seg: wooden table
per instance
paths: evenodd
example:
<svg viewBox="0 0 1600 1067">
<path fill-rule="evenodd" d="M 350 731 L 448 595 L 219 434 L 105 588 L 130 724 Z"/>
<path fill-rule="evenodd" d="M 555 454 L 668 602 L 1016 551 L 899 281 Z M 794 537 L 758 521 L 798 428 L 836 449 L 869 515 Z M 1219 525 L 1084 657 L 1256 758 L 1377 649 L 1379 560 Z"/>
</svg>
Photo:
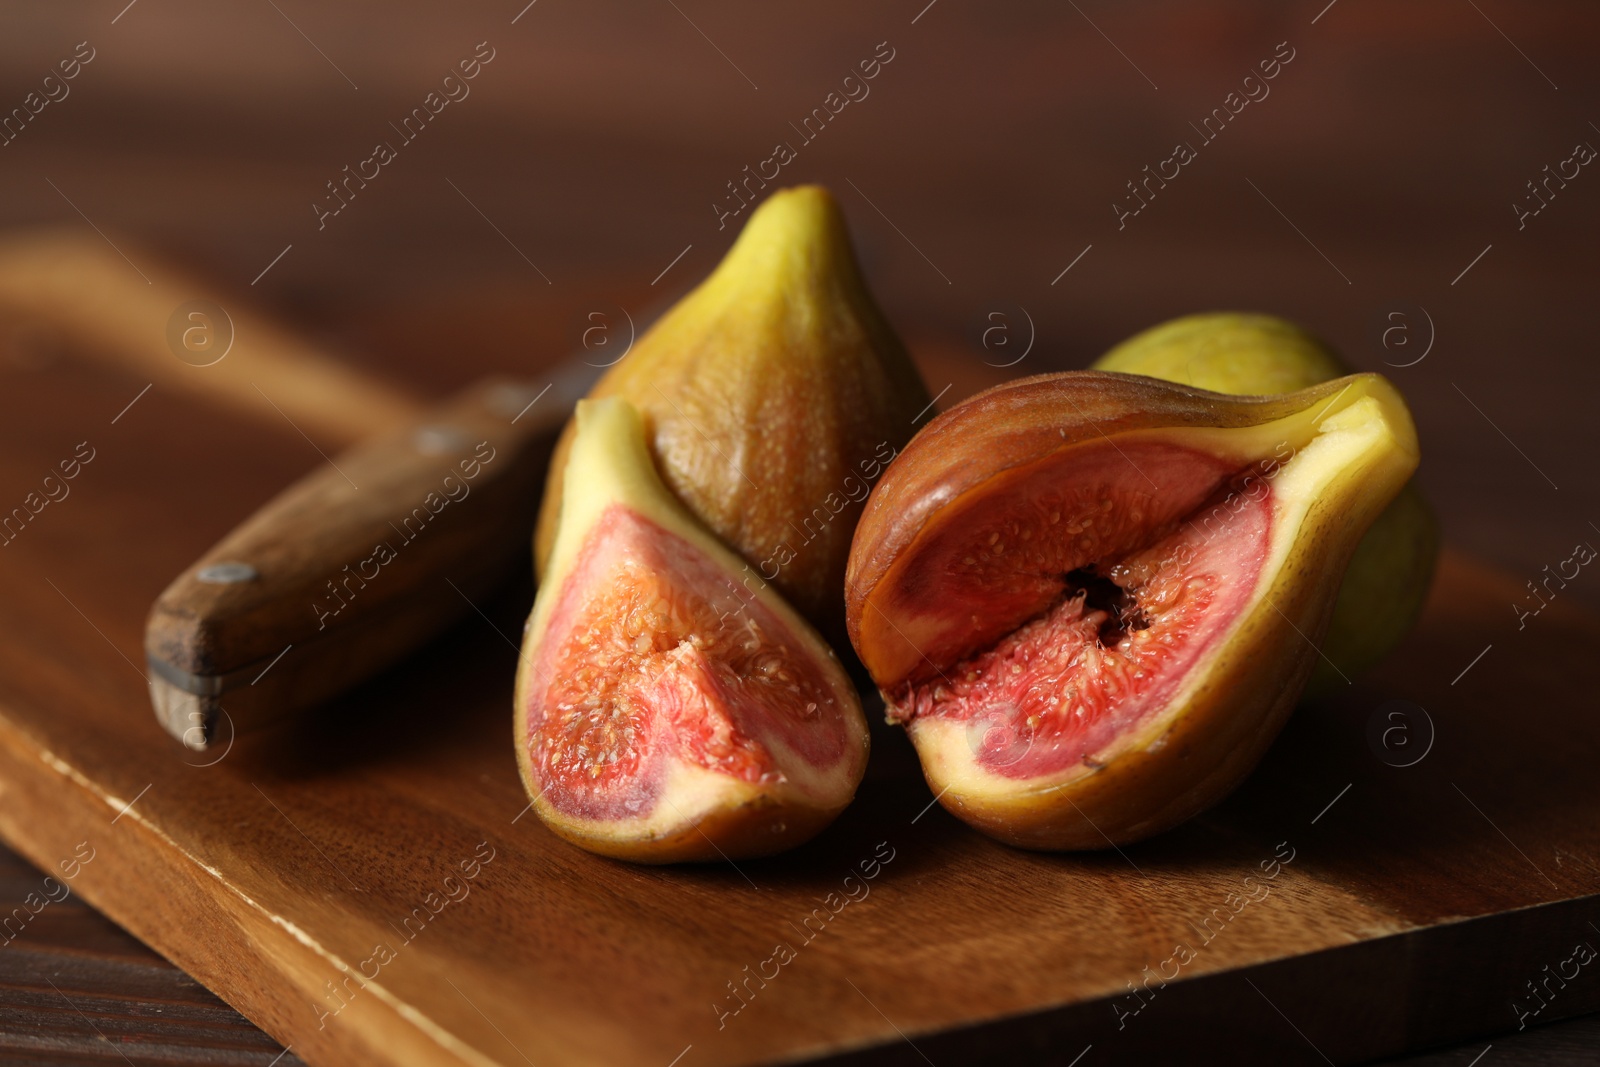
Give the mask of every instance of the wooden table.
<svg viewBox="0 0 1600 1067">
<path fill-rule="evenodd" d="M 1528 8 L 1427 0 L 1397 8 L 1365 2 L 1078 5 L 766 5 L 498 4 L 236 9 L 115 1 L 83 8 L 34 7 L 0 15 L 1 99 L 17 104 L 85 39 L 95 56 L 0 154 L 0 223 L 92 226 L 128 248 L 151 247 L 316 334 L 356 365 L 426 394 L 579 342 L 593 312 L 645 321 L 708 269 L 729 239 L 712 205 L 780 140 L 884 40 L 895 56 L 783 174 L 838 190 L 885 308 L 916 349 L 997 365 L 1021 348 L 983 348 L 983 331 L 1002 313 L 1014 346 L 1035 335 L 1021 370 L 1080 366 L 1122 336 L 1169 315 L 1209 307 L 1254 307 L 1293 316 L 1337 343 L 1359 368 L 1387 370 L 1413 402 L 1426 452 L 1421 478 L 1453 544 L 1527 579 L 1591 534 L 1600 494 L 1593 458 L 1592 243 L 1600 206 L 1586 173 L 1550 187 L 1536 216 L 1526 185 L 1600 135 L 1591 124 L 1600 18 L 1577 1 Z M 147 1037 L 134 1062 L 178 1061 L 178 1046 L 205 1048 L 209 1062 L 271 1062 L 275 1047 L 190 982 L 74 903 L 0 954 L 9 1041 L 14 1012 L 48 1014 L 65 1059 L 107 1052 L 96 1030 Z M 312 204 L 481 40 L 496 50 L 471 89 L 320 230 Z M 1286 40 L 1294 56 L 1212 143 L 1192 130 Z M 5 337 L 0 376 L 11 396 L 52 356 L 50 337 Z M 1200 150 L 1135 216 L 1126 185 L 1166 159 L 1179 139 Z M 1600 1048 L 1592 1021 L 1495 1043 L 1492 1063 L 1518 1048 Z M 26 436 L 68 432 L 25 407 L 5 414 Z M 3 874 L 8 898 L 26 892 L 34 875 L 13 864 Z M 1566 594 L 1600 606 L 1600 585 L 1578 581 Z M 163 1005 L 164 1024 L 117 997 Z M 43 976 L 77 1004 L 69 1013 Z"/>
</svg>

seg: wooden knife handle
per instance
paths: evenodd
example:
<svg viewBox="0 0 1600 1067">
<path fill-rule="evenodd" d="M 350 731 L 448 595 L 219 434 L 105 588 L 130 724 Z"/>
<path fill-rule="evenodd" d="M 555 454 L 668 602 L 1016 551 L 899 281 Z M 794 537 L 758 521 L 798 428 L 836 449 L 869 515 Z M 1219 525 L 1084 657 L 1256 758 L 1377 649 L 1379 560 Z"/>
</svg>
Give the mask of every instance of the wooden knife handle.
<svg viewBox="0 0 1600 1067">
<path fill-rule="evenodd" d="M 350 449 L 285 490 L 178 577 L 157 599 L 148 618 L 145 644 L 156 711 L 165 728 L 191 748 L 202 749 L 318 703 L 376 672 L 449 625 L 505 578 L 528 548 L 542 483 L 553 445 L 570 407 L 552 396 L 537 404 L 538 386 L 505 380 L 481 383 L 417 421 Z"/>
</svg>

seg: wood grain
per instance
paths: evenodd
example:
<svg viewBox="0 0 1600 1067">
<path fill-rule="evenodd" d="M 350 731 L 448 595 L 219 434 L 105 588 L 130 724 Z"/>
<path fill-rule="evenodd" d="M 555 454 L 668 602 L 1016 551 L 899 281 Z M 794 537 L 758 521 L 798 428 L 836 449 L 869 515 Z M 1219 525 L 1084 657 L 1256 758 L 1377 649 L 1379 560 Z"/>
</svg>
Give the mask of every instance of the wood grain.
<svg viewBox="0 0 1600 1067">
<path fill-rule="evenodd" d="M 646 870 L 602 860 L 564 845 L 527 817 L 506 734 L 516 628 L 529 600 L 524 584 L 319 719 L 261 733 L 210 766 L 193 765 L 151 719 L 137 659 L 144 604 L 244 508 L 284 480 L 277 455 L 314 463 L 300 440 L 166 392 L 118 423 L 73 492 L 10 544 L 0 587 L 0 779 L 0 835 L 47 871 L 87 841 L 97 852 L 72 889 L 193 974 L 309 1062 L 446 1063 L 741 1063 L 864 1055 L 944 1065 L 1036 1051 L 1069 1058 L 1088 1044 L 1129 1057 L 1188 1049 L 1193 1041 L 1281 1054 L 1287 1062 L 1350 1061 L 1517 1024 L 1511 1002 L 1584 933 L 1600 876 L 1600 786 L 1587 771 L 1600 749 L 1600 727 L 1574 698 L 1600 681 L 1591 653 L 1600 625 L 1558 601 L 1539 618 L 1540 642 L 1510 647 L 1513 581 L 1451 555 L 1421 630 L 1387 669 L 1340 700 L 1304 708 L 1246 786 L 1219 808 L 1175 832 L 1119 853 L 1067 857 L 1016 852 L 973 833 L 934 808 L 903 738 L 882 731 L 861 797 L 835 827 L 801 851 L 749 864 Z M 1157 968 L 1283 846 L 1295 854 L 1262 900 L 1250 903 L 1120 1030 L 1115 1006 L 1148 967 Z M 1428 708 L 1438 733 L 1428 757 L 1409 769 L 1386 766 L 1367 744 L 1371 715 L 1397 697 Z M 132 383 L 64 361 L 31 374 L 29 403 L 66 414 L 123 395 Z M 0 436 L 0 474 L 17 479 L 54 455 L 49 439 Z M 181 417 L 224 446 L 208 460 L 161 430 Z M 1599 987 L 1571 984 L 1540 1019 L 1594 1009 Z M 82 554 L 77 547 L 112 523 L 120 532 L 117 558 Z M 756 978 L 782 940 L 798 953 L 775 977 Z M 847 905 L 837 895 L 861 883 L 870 892 Z M 1425 992 L 1450 979 L 1447 1003 Z"/>
</svg>

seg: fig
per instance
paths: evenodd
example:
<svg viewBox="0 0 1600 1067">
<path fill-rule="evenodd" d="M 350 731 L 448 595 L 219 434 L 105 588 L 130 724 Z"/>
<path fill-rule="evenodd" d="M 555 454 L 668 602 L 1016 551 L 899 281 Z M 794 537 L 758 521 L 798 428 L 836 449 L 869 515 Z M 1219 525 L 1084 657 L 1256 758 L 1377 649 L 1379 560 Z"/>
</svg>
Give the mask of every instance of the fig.
<svg viewBox="0 0 1600 1067">
<path fill-rule="evenodd" d="M 1175 825 L 1221 799 L 1249 773 L 1284 723 L 1308 678 L 1348 560 L 1365 530 L 1405 482 L 1419 462 L 1414 426 L 1400 394 L 1380 375 L 1354 375 L 1281 396 L 1231 397 L 1130 374 L 1081 371 L 1023 379 L 982 392 L 933 419 L 897 457 L 872 494 L 854 540 L 846 582 L 846 618 L 855 649 L 883 694 L 890 718 L 906 725 L 932 791 L 952 813 L 1004 842 L 1038 849 L 1089 849 L 1135 841 Z"/>
<path fill-rule="evenodd" d="M 1247 395 L 1271 395 L 1300 390 L 1349 373 L 1348 369 L 1330 347 L 1292 322 L 1272 315 L 1218 311 L 1184 316 L 1153 326 L 1116 345 L 1093 363 L 1091 369 L 1145 375 L 1221 393 Z"/>
<path fill-rule="evenodd" d="M 1160 324 L 1117 345 L 1092 365 L 1094 369 L 1145 375 L 1228 394 L 1275 394 L 1302 389 L 1350 372 L 1333 349 L 1291 322 L 1270 315 L 1220 312 L 1189 315 Z M 1375 665 L 1392 651 L 1415 624 L 1430 588 L 1440 543 L 1438 521 L 1413 480 L 1374 522 L 1352 556 L 1322 647 L 1326 658 L 1319 661 L 1307 692 L 1328 693 Z"/>
<path fill-rule="evenodd" d="M 642 413 L 651 453 L 666 485 L 699 520 L 830 637 L 843 641 L 841 589 L 850 540 L 872 481 L 914 431 L 914 420 L 929 407 L 929 397 L 904 348 L 876 306 L 860 274 L 841 212 L 828 191 L 807 185 L 776 192 L 757 208 L 714 273 L 669 310 L 597 384 L 590 396 L 622 396 Z M 573 428 L 570 423 L 554 453 L 535 543 L 536 565 L 543 576 L 560 519 Z"/>
<path fill-rule="evenodd" d="M 522 778 L 538 817 L 556 833 L 593 852 L 648 863 L 762 855 L 794 846 L 818 832 L 849 803 L 864 771 L 868 750 L 867 726 L 855 690 L 829 646 L 769 585 L 742 575 L 741 560 L 694 518 L 663 484 L 649 455 L 642 416 L 628 401 L 615 397 L 579 402 L 566 468 L 561 520 L 525 632 L 515 696 L 515 739 Z"/>
<path fill-rule="evenodd" d="M 1311 696 L 1323 695 L 1336 691 L 1386 658 L 1416 625 L 1431 587 L 1440 547 L 1440 531 L 1437 518 L 1413 478 L 1377 518 L 1359 543 L 1344 576 L 1322 648 L 1325 658 L 1319 662 L 1306 692 Z"/>
</svg>

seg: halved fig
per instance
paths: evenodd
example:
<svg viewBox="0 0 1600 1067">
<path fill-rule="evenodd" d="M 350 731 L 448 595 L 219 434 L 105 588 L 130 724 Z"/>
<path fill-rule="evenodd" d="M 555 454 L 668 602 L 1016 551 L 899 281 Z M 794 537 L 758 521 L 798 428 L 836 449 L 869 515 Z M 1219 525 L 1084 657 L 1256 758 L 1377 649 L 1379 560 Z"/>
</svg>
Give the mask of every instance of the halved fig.
<svg viewBox="0 0 1600 1067">
<path fill-rule="evenodd" d="M 834 655 L 805 621 L 698 522 L 664 486 L 651 460 L 640 415 L 628 401 L 610 397 L 578 404 L 560 519 L 545 576 L 526 627 L 516 690 L 515 735 L 521 774 L 537 815 L 556 833 L 593 852 L 648 863 L 768 854 L 793 846 L 817 833 L 849 803 L 865 769 L 869 737 L 856 693 Z"/>
<path fill-rule="evenodd" d="M 847 619 L 852 641 L 885 698 L 890 718 L 906 725 L 934 794 L 958 817 L 1010 844 L 1044 849 L 1090 849 L 1133 841 L 1169 828 L 1220 800 L 1248 774 L 1281 728 L 1320 655 L 1317 649 L 1351 551 L 1419 462 L 1414 425 L 1398 393 L 1382 377 L 1363 373 L 1273 398 L 1225 396 L 1136 376 L 1085 371 L 1023 379 L 980 394 L 935 418 L 897 458 L 871 496 L 853 544 L 847 578 Z"/>
</svg>

